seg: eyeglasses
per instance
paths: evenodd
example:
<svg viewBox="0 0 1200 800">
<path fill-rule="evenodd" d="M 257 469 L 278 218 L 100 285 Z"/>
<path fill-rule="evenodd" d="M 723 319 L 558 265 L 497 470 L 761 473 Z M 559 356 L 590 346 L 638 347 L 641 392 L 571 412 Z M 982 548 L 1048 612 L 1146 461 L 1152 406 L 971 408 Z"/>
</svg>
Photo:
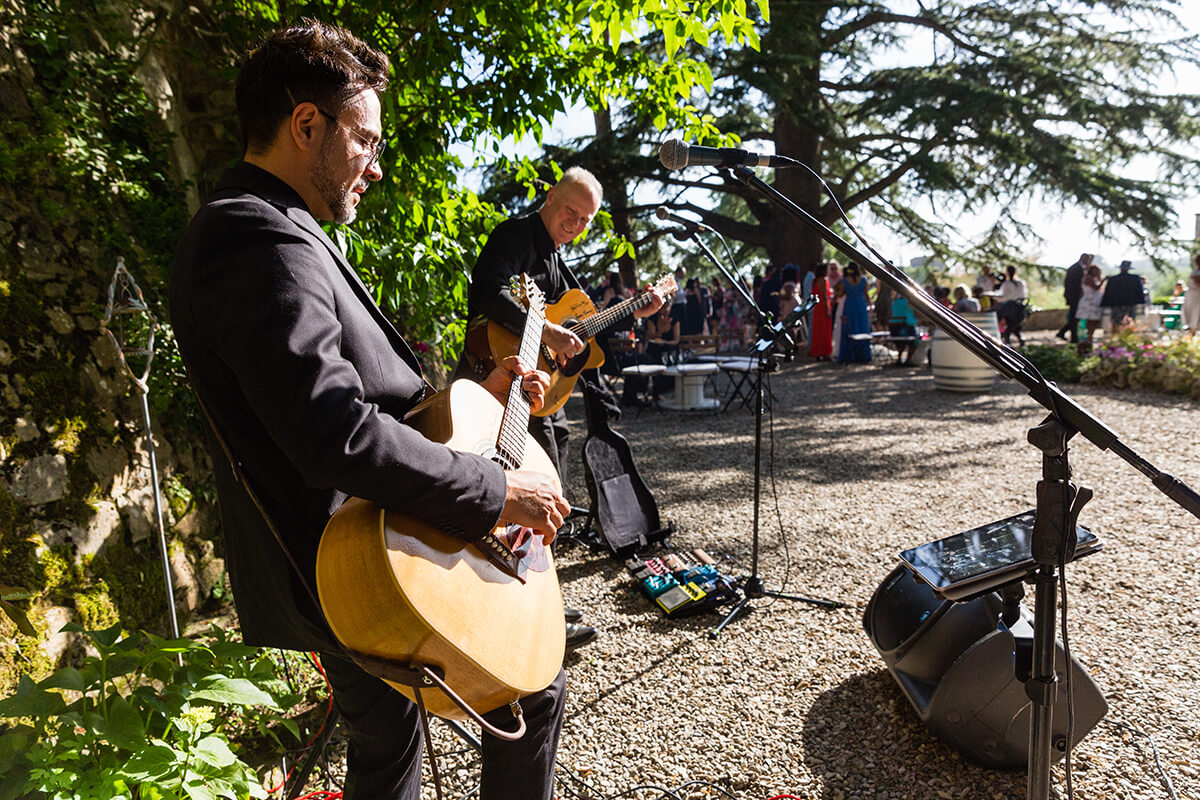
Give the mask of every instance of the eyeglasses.
<svg viewBox="0 0 1200 800">
<path fill-rule="evenodd" d="M 354 128 L 343 123 L 335 116 L 317 107 L 318 112 L 328 119 L 351 133 L 366 145 L 370 154 L 370 160 L 367 166 L 371 166 L 377 163 L 386 146 L 386 140 L 382 139 L 374 143 L 366 136 L 359 132 Z"/>
</svg>

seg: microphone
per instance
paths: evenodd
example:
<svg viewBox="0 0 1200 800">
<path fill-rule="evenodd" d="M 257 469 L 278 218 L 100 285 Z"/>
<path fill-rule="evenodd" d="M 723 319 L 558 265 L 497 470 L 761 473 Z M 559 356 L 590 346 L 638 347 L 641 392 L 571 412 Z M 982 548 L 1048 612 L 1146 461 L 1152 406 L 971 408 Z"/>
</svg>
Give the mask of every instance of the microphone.
<svg viewBox="0 0 1200 800">
<path fill-rule="evenodd" d="M 712 231 L 711 227 L 701 222 L 691 220 L 680 216 L 672 212 L 664 206 L 660 206 L 656 208 L 655 215 L 661 220 L 673 222 L 682 226 L 689 235 L 704 230 Z"/>
<path fill-rule="evenodd" d="M 679 139 L 669 139 L 660 145 L 659 158 L 662 165 L 669 170 L 678 170 L 690 166 L 712 166 L 723 168 L 744 165 L 748 167 L 763 166 L 778 168 L 799 166 L 799 162 L 786 156 L 759 154 L 736 148 L 715 148 L 699 146 L 691 146 Z"/>
</svg>

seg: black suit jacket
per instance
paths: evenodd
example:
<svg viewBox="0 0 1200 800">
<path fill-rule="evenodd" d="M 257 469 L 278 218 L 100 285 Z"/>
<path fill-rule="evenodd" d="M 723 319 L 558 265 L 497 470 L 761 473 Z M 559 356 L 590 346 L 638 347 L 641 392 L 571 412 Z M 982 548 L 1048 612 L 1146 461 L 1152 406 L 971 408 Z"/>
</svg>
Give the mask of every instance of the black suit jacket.
<svg viewBox="0 0 1200 800">
<path fill-rule="evenodd" d="M 1082 297 L 1082 282 L 1084 275 L 1084 268 L 1081 262 L 1077 262 L 1067 268 L 1064 278 L 1064 297 L 1067 303 L 1072 306 L 1076 305 Z"/>
<path fill-rule="evenodd" d="M 171 315 L 177 341 L 194 388 L 279 532 L 303 577 L 315 591 L 315 556 L 328 517 L 351 495 L 405 512 L 465 538 L 477 538 L 496 524 L 504 502 L 505 478 L 498 464 L 430 442 L 401 419 L 423 395 L 424 382 L 417 359 L 372 300 L 369 292 L 311 215 L 299 195 L 270 173 L 244 162 L 225 174 L 208 203 L 193 218 L 178 248 L 170 286 Z M 222 515 L 226 561 L 244 638 L 250 644 L 300 649 L 326 649 L 333 646 L 329 631 L 291 564 L 210 436 Z"/>
</svg>

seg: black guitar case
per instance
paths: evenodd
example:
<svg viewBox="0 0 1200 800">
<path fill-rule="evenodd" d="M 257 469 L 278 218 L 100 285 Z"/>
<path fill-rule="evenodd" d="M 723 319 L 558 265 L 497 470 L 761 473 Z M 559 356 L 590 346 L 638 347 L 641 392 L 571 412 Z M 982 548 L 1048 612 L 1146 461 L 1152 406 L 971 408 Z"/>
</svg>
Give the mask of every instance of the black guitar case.
<svg viewBox="0 0 1200 800">
<path fill-rule="evenodd" d="M 662 525 L 657 505 L 651 493 L 638 474 L 628 441 L 608 425 L 608 405 L 598 385 L 586 371 L 581 379 L 588 433 L 582 452 L 586 482 L 591 504 L 591 515 L 614 557 L 625 558 L 651 543 L 662 542 L 675 529 L 672 524 Z"/>
</svg>

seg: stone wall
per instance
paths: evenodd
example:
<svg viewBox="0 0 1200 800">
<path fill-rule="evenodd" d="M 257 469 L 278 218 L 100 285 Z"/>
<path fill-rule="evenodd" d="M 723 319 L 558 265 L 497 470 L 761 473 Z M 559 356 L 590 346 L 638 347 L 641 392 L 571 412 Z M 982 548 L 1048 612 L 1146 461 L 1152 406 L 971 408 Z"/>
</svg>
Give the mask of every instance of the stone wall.
<svg viewBox="0 0 1200 800">
<path fill-rule="evenodd" d="M 68 127 L 53 117 L 56 87 L 35 53 L 27 52 L 17 29 L 0 27 L 0 100 L 6 112 L 0 192 L 0 584 L 27 588 L 35 596 L 21 604 L 40 632 L 37 638 L 20 636 L 7 617 L 0 616 L 0 695 L 23 673 L 44 674 L 72 649 L 71 637 L 58 634 L 68 620 L 95 629 L 120 621 L 124 627 L 169 634 L 157 519 L 149 459 L 153 441 L 176 605 L 182 622 L 224 592 L 218 521 L 209 484 L 211 471 L 196 418 L 174 360 L 169 329 L 159 327 L 149 392 L 153 434 L 146 434 L 141 393 L 122 366 L 117 348 L 100 326 L 118 256 L 123 257 L 157 319 L 165 320 L 164 289 L 172 244 L 188 214 L 185 186 L 201 180 L 196 170 L 237 152 L 228 134 L 195 146 L 169 134 L 206 115 L 230 117 L 227 76 L 204 80 L 219 73 L 219 61 L 184 78 L 197 99 L 189 113 L 173 113 L 169 88 L 186 58 L 203 60 L 203 53 L 183 47 L 177 32 L 187 20 L 155 30 L 170 46 L 149 60 L 129 54 L 131 80 L 151 81 L 159 120 L 149 106 L 142 120 L 148 135 L 175 144 L 158 146 L 152 137 L 143 154 L 151 161 L 134 187 L 129 172 L 98 162 L 91 174 L 71 168 L 71 143 L 60 136 Z"/>
</svg>

